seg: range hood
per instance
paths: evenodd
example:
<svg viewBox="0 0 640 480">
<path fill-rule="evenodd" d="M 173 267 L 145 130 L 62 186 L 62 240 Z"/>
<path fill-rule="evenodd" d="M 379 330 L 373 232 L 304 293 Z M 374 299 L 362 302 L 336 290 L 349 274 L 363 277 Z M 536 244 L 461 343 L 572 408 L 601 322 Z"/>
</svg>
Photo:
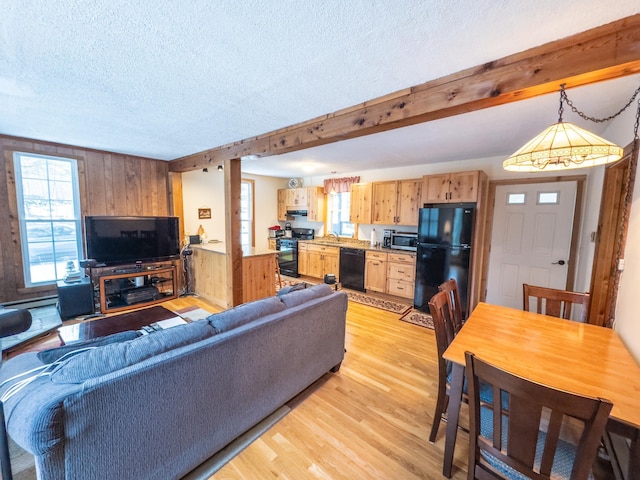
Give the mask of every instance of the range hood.
<svg viewBox="0 0 640 480">
<path fill-rule="evenodd" d="M 308 212 L 307 210 L 297 209 L 287 209 L 286 215 L 289 216 L 308 216 Z"/>
</svg>

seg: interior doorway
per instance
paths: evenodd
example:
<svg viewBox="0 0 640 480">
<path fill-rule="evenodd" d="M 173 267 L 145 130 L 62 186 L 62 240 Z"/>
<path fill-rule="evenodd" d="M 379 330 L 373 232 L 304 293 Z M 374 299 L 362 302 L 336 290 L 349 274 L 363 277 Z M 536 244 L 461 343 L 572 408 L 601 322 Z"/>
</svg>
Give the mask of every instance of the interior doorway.
<svg viewBox="0 0 640 480">
<path fill-rule="evenodd" d="M 606 167 L 603 188 L 597 232 L 591 283 L 591 301 L 589 313 L 589 323 L 603 326 L 612 327 L 615 319 L 615 308 L 621 268 L 620 261 L 624 256 L 629 217 L 637 167 L 638 151 L 633 142 L 625 148 L 623 158 L 619 161 Z"/>
<path fill-rule="evenodd" d="M 491 237 L 491 245 L 488 274 L 486 302 L 521 309 L 523 304 L 522 291 L 523 283 L 559 289 L 566 289 L 570 262 L 575 262 L 575 255 L 571 255 L 571 246 L 577 190 L 577 181 L 566 182 L 509 184 L 496 186 Z"/>
<path fill-rule="evenodd" d="M 528 185 L 540 185 L 545 187 L 539 190 L 555 191 L 554 184 L 571 182 L 575 183 L 575 198 L 570 231 L 569 254 L 568 258 L 557 258 L 552 261 L 564 260 L 564 284 L 562 288 L 571 290 L 574 286 L 577 262 L 576 253 L 578 251 L 580 227 L 583 212 L 584 194 L 587 175 L 575 175 L 560 177 L 547 177 L 531 179 L 520 179 L 493 181 L 489 183 L 487 222 L 483 235 L 483 241 L 484 249 L 482 265 L 481 290 L 481 301 L 499 303 L 488 293 L 489 273 L 489 266 L 494 250 L 492 234 L 496 220 L 495 213 L 495 207 L 497 200 L 496 193 L 499 187 L 508 187 L 504 190 L 515 192 L 524 188 Z M 522 285 L 521 280 L 514 280 L 513 288 L 514 296 L 509 305 L 519 309 L 522 309 Z"/>
</svg>

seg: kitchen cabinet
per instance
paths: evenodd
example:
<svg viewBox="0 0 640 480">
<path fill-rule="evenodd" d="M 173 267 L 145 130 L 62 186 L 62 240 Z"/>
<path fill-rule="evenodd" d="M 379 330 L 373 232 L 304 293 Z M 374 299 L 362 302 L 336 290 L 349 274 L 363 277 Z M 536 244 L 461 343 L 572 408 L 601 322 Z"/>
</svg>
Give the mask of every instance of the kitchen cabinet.
<svg viewBox="0 0 640 480">
<path fill-rule="evenodd" d="M 467 171 L 465 172 L 460 172 L 437 175 L 428 175 L 423 177 L 422 203 L 478 202 L 478 198 L 480 181 L 486 176 L 482 171 Z"/>
<path fill-rule="evenodd" d="M 368 291 L 372 291 L 385 293 L 387 280 L 387 253 L 374 251 L 366 251 L 365 272 L 365 289 Z"/>
<path fill-rule="evenodd" d="M 350 223 L 371 224 L 372 214 L 371 210 L 372 204 L 372 183 L 359 183 L 351 185 L 350 198 Z"/>
<path fill-rule="evenodd" d="M 276 250 L 276 238 L 269 238 L 268 241 L 268 248 L 271 250 Z"/>
<path fill-rule="evenodd" d="M 324 278 L 324 275 L 331 273 L 336 275 L 337 279 L 339 275 L 339 247 L 320 245 L 308 244 L 308 252 L 307 275 L 316 278 Z M 300 263 L 300 254 L 298 259 Z"/>
<path fill-rule="evenodd" d="M 277 219 L 280 221 L 286 221 L 287 217 L 286 213 L 287 211 L 287 207 L 288 189 L 279 189 L 277 193 Z"/>
<path fill-rule="evenodd" d="M 277 210 L 278 220 L 283 221 L 287 220 L 286 210 L 306 210 L 308 214 L 305 219 L 309 221 L 320 222 L 324 222 L 325 208 L 325 200 L 324 189 L 321 187 L 308 187 L 306 188 L 278 189 Z"/>
<path fill-rule="evenodd" d="M 415 273 L 415 261 L 416 255 L 405 253 L 389 253 L 387 264 L 387 282 L 386 291 L 388 294 L 400 296 L 406 298 L 414 298 Z"/>
<path fill-rule="evenodd" d="M 301 275 L 309 275 L 309 255 L 308 244 L 303 242 L 298 242 L 298 273 Z"/>
<path fill-rule="evenodd" d="M 303 208 L 307 206 L 307 188 L 295 188 L 291 189 L 287 189 L 287 207 L 296 207 Z"/>
<path fill-rule="evenodd" d="M 323 187 L 308 187 L 306 194 L 307 210 L 308 212 L 307 221 L 324 222 L 326 200 Z"/>
<path fill-rule="evenodd" d="M 409 180 L 378 182 L 374 182 L 372 186 L 372 224 L 417 226 L 418 222 L 418 211 L 422 204 L 422 191 L 423 179 L 413 179 Z"/>
</svg>

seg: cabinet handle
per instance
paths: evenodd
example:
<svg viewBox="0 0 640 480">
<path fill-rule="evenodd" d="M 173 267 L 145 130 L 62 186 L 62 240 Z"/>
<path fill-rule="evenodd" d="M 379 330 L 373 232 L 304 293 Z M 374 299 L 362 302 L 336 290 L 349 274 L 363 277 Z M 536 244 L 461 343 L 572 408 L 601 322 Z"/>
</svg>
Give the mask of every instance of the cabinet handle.
<svg viewBox="0 0 640 480">
<path fill-rule="evenodd" d="M 403 274 L 406 272 L 399 270 L 398 269 L 398 273 Z"/>
<path fill-rule="evenodd" d="M 400 290 L 404 290 L 404 287 L 402 287 L 398 286 L 397 289 Z"/>
</svg>

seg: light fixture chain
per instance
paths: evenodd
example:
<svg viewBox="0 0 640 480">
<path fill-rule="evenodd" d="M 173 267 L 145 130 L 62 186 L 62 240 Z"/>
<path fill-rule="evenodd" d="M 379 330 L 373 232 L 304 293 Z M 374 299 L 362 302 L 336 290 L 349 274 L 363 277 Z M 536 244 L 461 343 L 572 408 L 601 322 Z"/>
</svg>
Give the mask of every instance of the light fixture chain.
<svg viewBox="0 0 640 480">
<path fill-rule="evenodd" d="M 575 113 L 584 119 L 591 121 L 595 123 L 601 123 L 606 122 L 618 116 L 628 108 L 633 102 L 640 92 L 640 85 L 625 106 L 617 112 L 605 118 L 600 118 L 592 117 L 587 115 L 583 112 L 577 109 L 573 103 L 568 97 L 563 87 L 560 95 L 564 94 L 564 99 L 574 113 Z"/>
</svg>

